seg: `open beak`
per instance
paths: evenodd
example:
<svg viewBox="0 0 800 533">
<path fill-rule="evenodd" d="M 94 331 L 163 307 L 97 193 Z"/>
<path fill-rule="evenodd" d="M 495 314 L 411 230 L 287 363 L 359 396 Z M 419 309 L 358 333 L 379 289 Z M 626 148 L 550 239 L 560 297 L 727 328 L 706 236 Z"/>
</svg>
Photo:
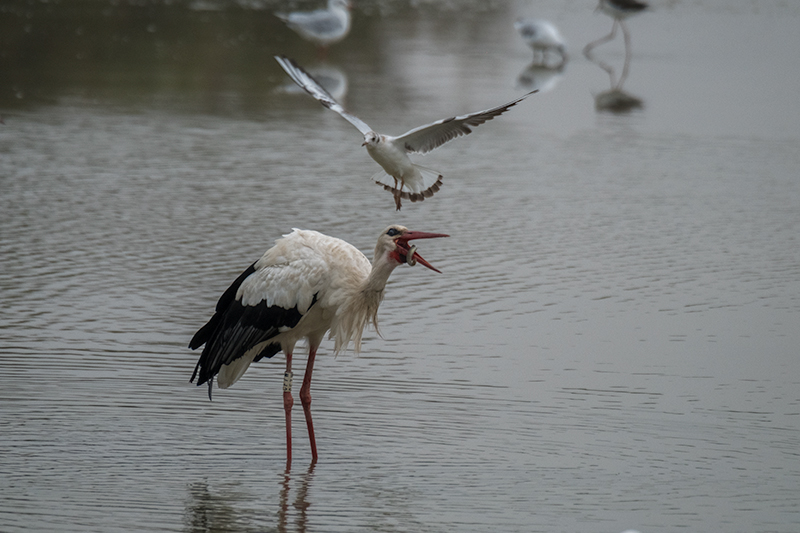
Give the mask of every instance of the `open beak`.
<svg viewBox="0 0 800 533">
<path fill-rule="evenodd" d="M 413 231 L 408 231 L 395 240 L 399 252 L 403 261 L 412 266 L 418 262 L 424 266 L 436 272 L 442 273 L 430 264 L 420 255 L 416 251 L 416 246 L 409 245 L 409 240 L 420 239 L 427 239 L 432 238 L 449 237 L 449 235 L 436 233 L 432 233 Z"/>
</svg>

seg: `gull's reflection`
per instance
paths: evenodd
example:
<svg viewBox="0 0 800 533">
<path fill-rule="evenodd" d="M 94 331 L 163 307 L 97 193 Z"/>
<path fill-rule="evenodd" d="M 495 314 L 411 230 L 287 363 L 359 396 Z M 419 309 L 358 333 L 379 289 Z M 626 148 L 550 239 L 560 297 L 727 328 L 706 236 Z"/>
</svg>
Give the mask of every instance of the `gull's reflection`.
<svg viewBox="0 0 800 533">
<path fill-rule="evenodd" d="M 297 494 L 292 505 L 297 512 L 295 532 L 300 533 L 305 533 L 308 521 L 307 515 L 307 511 L 310 506 L 307 498 L 310 482 L 313 477 L 313 473 L 316 463 L 312 462 L 306 472 L 300 476 L 300 484 L 297 490 Z M 278 513 L 278 533 L 285 533 L 289 531 L 287 528 L 290 512 L 289 505 L 291 485 L 291 479 L 290 472 L 291 466 L 287 464 L 282 485 L 280 496 L 280 507 Z"/>
<path fill-rule="evenodd" d="M 348 92 L 348 80 L 347 76 L 342 70 L 335 66 L 326 63 L 322 63 L 306 69 L 309 74 L 339 102 L 343 102 Z M 284 84 L 279 86 L 275 91 L 287 94 L 305 94 L 304 90 L 291 80 Z"/>
<path fill-rule="evenodd" d="M 544 66 L 536 62 L 533 62 L 520 72 L 517 78 L 517 88 L 523 90 L 530 91 L 538 89 L 539 93 L 544 93 L 554 89 L 563 76 L 565 64 L 563 63 L 556 67 L 552 67 Z"/>
</svg>

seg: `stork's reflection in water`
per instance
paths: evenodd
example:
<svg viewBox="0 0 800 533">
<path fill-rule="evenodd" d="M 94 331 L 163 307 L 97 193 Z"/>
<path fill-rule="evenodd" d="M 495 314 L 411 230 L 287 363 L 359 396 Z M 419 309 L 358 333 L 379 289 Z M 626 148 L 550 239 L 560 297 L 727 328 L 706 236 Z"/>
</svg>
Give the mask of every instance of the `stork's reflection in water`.
<svg viewBox="0 0 800 533">
<path fill-rule="evenodd" d="M 310 506 L 307 497 L 316 462 L 312 461 L 305 473 L 298 476 L 299 482 L 299 486 L 296 491 L 297 493 L 291 504 L 291 506 L 297 513 L 295 521 L 296 526 L 293 531 L 297 533 L 306 533 L 308 520 L 307 511 Z M 291 477 L 290 473 L 291 465 L 287 463 L 282 484 L 282 488 L 280 494 L 280 505 L 278 513 L 278 533 L 284 533 L 291 531 L 288 527 L 289 519 L 292 513 L 290 508 Z"/>
<path fill-rule="evenodd" d="M 309 519 L 308 511 L 310 506 L 308 495 L 316 463 L 312 462 L 306 470 L 291 474 L 291 467 L 288 463 L 282 474 L 276 472 L 280 485 L 277 513 L 272 503 L 264 504 L 265 494 L 263 487 L 259 489 L 247 488 L 247 482 L 235 482 L 219 484 L 213 484 L 205 480 L 188 484 L 188 498 L 184 512 L 184 533 L 217 533 L 233 531 L 240 533 L 261 533 L 266 530 L 281 533 L 305 533 L 308 527 Z M 270 489 L 267 494 L 276 494 Z M 272 498 L 268 497 L 270 502 L 275 502 Z"/>
</svg>

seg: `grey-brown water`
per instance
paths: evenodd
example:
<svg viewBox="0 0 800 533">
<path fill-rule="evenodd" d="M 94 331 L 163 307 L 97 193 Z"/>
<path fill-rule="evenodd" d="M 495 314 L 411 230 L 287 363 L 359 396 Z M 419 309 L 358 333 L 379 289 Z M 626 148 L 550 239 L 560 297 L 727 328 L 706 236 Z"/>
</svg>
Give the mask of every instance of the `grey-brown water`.
<svg viewBox="0 0 800 533">
<path fill-rule="evenodd" d="M 369 182 L 377 167 L 364 152 L 356 129 L 308 97 L 279 89 L 289 82 L 271 56 L 283 52 L 311 68 L 321 67 L 315 49 L 271 18 L 276 4 L 205 2 L 138 5 L 98 2 L 1 4 L 0 123 L 0 531 L 488 531 L 649 532 L 696 531 L 791 532 L 800 530 L 800 158 L 800 6 L 790 2 L 653 2 L 653 9 L 629 20 L 634 54 L 624 89 L 644 105 L 621 115 L 596 108 L 594 96 L 609 90 L 609 75 L 579 50 L 611 29 L 611 20 L 594 10 L 594 2 L 357 2 L 351 35 L 331 49 L 324 65 L 340 84 L 347 107 L 380 131 L 397 134 L 435 119 L 497 105 L 538 83 L 545 89 L 498 119 L 416 161 L 444 172 L 444 188 L 432 199 L 394 211 L 392 197 Z M 380 315 L 383 338 L 369 330 L 362 355 L 331 355 L 331 344 L 322 345 L 312 390 L 320 461 L 312 467 L 302 421 L 295 428 L 295 463 L 285 471 L 281 356 L 254 365 L 239 383 L 208 401 L 205 390 L 188 383 L 197 355 L 185 346 L 234 277 L 291 227 L 313 228 L 343 238 L 370 254 L 379 231 L 392 222 L 452 235 L 450 239 L 424 242 L 420 250 L 443 274 L 405 266 L 394 273 Z M 531 53 L 512 29 L 516 16 L 548 17 L 569 39 L 570 60 L 561 73 L 529 68 Z M 593 52 L 619 76 L 624 56 L 619 38 Z"/>
</svg>

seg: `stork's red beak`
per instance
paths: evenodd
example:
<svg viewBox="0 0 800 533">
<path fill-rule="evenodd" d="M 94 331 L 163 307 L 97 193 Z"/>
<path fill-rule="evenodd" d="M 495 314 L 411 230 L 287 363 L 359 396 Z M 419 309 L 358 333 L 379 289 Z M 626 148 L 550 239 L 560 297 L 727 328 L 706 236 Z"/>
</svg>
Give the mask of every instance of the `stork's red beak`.
<svg viewBox="0 0 800 533">
<path fill-rule="evenodd" d="M 416 248 L 409 245 L 408 241 L 416 239 L 424 239 L 446 237 L 450 235 L 436 233 L 432 233 L 413 231 L 407 231 L 395 240 L 402 261 L 412 266 L 418 262 L 424 266 L 436 272 L 442 273 L 430 264 L 420 255 L 416 252 Z"/>
</svg>

